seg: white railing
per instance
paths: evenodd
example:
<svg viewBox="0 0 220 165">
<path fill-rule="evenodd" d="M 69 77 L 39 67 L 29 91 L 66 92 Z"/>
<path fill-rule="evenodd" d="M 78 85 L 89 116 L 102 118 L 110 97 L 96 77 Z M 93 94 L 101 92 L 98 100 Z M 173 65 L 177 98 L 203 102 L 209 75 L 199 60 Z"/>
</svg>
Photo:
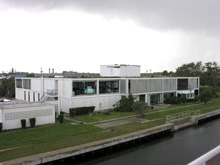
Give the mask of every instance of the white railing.
<svg viewBox="0 0 220 165">
<path fill-rule="evenodd" d="M 174 120 L 186 117 L 195 116 L 201 115 L 200 114 L 200 110 L 196 110 L 194 111 L 186 111 L 182 112 L 169 115 L 166 116 L 166 123 L 174 123 Z"/>
</svg>

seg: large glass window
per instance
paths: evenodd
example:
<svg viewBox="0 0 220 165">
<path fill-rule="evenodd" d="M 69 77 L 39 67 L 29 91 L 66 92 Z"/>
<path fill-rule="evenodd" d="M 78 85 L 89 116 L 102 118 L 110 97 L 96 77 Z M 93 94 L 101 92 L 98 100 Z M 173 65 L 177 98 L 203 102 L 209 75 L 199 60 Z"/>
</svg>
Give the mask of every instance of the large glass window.
<svg viewBox="0 0 220 165">
<path fill-rule="evenodd" d="M 31 80 L 29 79 L 23 79 L 23 88 L 26 89 L 31 89 Z"/>
<path fill-rule="evenodd" d="M 99 92 L 100 94 L 105 93 L 118 93 L 119 91 L 119 81 L 117 80 L 115 81 L 99 81 Z"/>
<path fill-rule="evenodd" d="M 22 79 L 16 79 L 16 88 L 22 88 Z"/>
<path fill-rule="evenodd" d="M 188 88 L 188 79 L 178 79 L 178 90 L 187 90 Z"/>
<path fill-rule="evenodd" d="M 74 81 L 73 84 L 73 96 L 76 95 L 87 95 L 96 94 L 96 81 Z"/>
</svg>

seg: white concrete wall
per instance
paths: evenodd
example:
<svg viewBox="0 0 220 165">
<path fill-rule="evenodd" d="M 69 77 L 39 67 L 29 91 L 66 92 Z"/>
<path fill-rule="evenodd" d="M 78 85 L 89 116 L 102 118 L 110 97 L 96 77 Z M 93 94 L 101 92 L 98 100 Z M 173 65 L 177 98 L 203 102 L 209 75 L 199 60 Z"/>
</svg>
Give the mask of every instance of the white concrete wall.
<svg viewBox="0 0 220 165">
<path fill-rule="evenodd" d="M 31 90 L 34 91 L 40 92 L 41 90 L 41 79 L 39 78 L 32 78 L 31 81 Z"/>
<path fill-rule="evenodd" d="M 36 126 L 39 125 L 54 123 L 55 123 L 55 109 L 54 105 L 46 105 L 44 106 L 37 106 L 31 107 L 31 106 L 20 108 L 16 108 L 4 109 L 0 110 L 2 111 L 2 116 L 3 130 L 21 128 L 21 124 L 20 120 L 22 119 L 26 119 L 26 126 L 29 127 L 30 127 L 29 117 L 30 118 L 36 117 Z"/>
<path fill-rule="evenodd" d="M 103 77 L 140 77 L 140 66 L 136 65 L 117 65 L 119 66 L 115 65 L 116 66 L 112 65 L 113 66 L 109 65 L 110 66 L 106 65 L 102 65 L 101 67 L 100 65 L 100 75 Z"/>
<path fill-rule="evenodd" d="M 59 97 L 64 98 L 71 98 L 72 96 L 72 79 L 61 79 L 63 78 L 59 79 L 58 88 Z"/>
<path fill-rule="evenodd" d="M 119 77 L 120 75 L 120 68 L 115 68 L 112 66 L 103 65 L 101 66 L 100 67 L 100 75 L 103 77 Z"/>
<path fill-rule="evenodd" d="M 121 99 L 121 95 L 119 94 L 102 94 L 104 95 L 82 96 L 78 96 L 72 97 L 71 104 L 71 105 L 72 106 L 68 107 L 68 102 L 71 101 L 67 99 L 63 99 L 61 104 L 62 110 L 69 113 L 69 108 L 70 108 L 88 106 L 95 106 L 95 110 L 98 111 L 96 110 L 112 109 L 114 104 L 120 100 Z"/>
<path fill-rule="evenodd" d="M 123 64 L 120 69 L 120 77 L 140 77 L 140 66 L 131 65 L 125 66 L 127 65 L 123 66 Z"/>
</svg>

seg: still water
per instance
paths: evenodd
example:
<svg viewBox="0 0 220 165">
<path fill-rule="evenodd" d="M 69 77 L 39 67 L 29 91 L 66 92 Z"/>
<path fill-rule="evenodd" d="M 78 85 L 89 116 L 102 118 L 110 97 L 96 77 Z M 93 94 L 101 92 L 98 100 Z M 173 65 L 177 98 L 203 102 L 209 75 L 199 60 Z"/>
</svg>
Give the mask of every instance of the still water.
<svg viewBox="0 0 220 165">
<path fill-rule="evenodd" d="M 122 151 L 100 157 L 95 160 L 88 162 L 89 164 L 106 165 L 140 165 L 144 164 L 155 165 L 178 165 L 190 163 L 190 162 L 219 145 L 220 145 L 220 120 L 219 118 L 204 124 L 187 128 L 179 131 L 172 135 L 158 139 L 154 141 L 139 145 L 134 146 Z"/>
</svg>

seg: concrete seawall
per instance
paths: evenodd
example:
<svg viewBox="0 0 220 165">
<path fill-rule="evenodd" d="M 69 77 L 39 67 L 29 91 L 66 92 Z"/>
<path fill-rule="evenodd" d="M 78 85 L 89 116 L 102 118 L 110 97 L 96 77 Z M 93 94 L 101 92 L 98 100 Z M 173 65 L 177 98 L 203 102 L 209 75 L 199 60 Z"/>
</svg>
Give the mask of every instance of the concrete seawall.
<svg viewBox="0 0 220 165">
<path fill-rule="evenodd" d="M 174 123 L 174 131 L 178 131 L 180 129 L 186 128 L 186 127 L 198 124 L 201 122 L 199 121 L 203 121 L 208 120 L 213 118 L 218 117 L 220 116 L 220 110 L 216 110 L 216 111 L 209 112 L 205 114 L 201 114 L 197 116 L 192 116 L 179 119 L 175 120 Z"/>
<path fill-rule="evenodd" d="M 169 123 L 163 125 L 132 133 L 107 139 L 94 142 L 77 146 L 58 150 L 41 154 L 39 154 L 22 158 L 9 161 L 1 163 L 4 165 L 11 164 L 38 164 L 45 163 L 70 157 L 71 157 L 87 153 L 96 151 L 121 144 L 132 141 L 136 140 L 149 136 L 161 133 L 167 131 L 168 131 L 172 132 L 174 127 L 173 123 Z"/>
<path fill-rule="evenodd" d="M 198 124 L 200 120 L 206 120 L 217 116 L 218 118 L 220 115 L 220 110 L 215 111 L 204 114 L 200 114 L 202 115 L 188 117 L 175 120 L 174 123 L 170 123 L 151 128 L 132 133 L 111 138 L 85 144 L 58 150 L 40 154 L 30 156 L 13 160 L 1 163 L 0 164 L 4 165 L 13 164 L 38 164 L 45 163 L 62 159 L 88 153 L 93 152 L 122 144 L 140 139 L 150 136 L 161 134 L 168 131 L 169 132 L 178 131 L 179 129 L 186 128 L 186 127 Z"/>
</svg>

